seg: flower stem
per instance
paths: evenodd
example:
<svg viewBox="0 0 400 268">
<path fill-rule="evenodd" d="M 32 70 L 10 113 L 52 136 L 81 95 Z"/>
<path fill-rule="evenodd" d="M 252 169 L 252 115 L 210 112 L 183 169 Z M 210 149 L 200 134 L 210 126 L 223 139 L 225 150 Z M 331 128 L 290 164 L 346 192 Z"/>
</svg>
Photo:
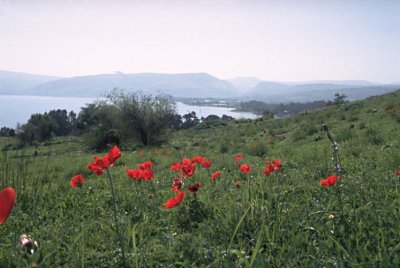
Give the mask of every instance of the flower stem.
<svg viewBox="0 0 400 268">
<path fill-rule="evenodd" d="M 110 174 L 108 169 L 106 169 L 107 173 L 110 183 L 111 190 L 112 194 L 113 204 L 114 218 L 117 236 L 117 238 L 119 242 L 121 250 L 122 256 L 123 265 L 126 266 L 126 261 L 123 243 L 121 234 L 120 234 L 118 226 L 117 215 L 116 201 L 114 188 L 113 185 L 111 174 Z"/>
</svg>

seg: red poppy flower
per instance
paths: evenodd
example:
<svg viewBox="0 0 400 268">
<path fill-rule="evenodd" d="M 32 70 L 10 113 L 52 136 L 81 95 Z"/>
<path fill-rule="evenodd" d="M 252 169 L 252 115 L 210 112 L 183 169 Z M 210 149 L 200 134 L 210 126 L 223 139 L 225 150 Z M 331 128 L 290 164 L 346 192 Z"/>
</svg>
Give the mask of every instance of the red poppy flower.
<svg viewBox="0 0 400 268">
<path fill-rule="evenodd" d="M 251 168 L 251 166 L 249 165 L 240 165 L 240 168 L 243 173 L 249 173 Z"/>
<path fill-rule="evenodd" d="M 173 208 L 177 206 L 181 203 L 185 196 L 185 192 L 181 191 L 179 191 L 176 197 L 171 198 L 167 201 L 168 202 L 162 205 L 167 208 Z"/>
<path fill-rule="evenodd" d="M 127 170 L 126 172 L 127 176 L 128 176 L 133 179 L 136 180 L 140 180 L 141 176 L 140 172 L 141 173 L 142 172 L 138 169 L 130 169 L 132 170 Z"/>
<path fill-rule="evenodd" d="M 203 160 L 202 164 L 201 162 L 203 168 L 207 168 L 211 167 L 212 163 L 211 161 L 207 160 Z"/>
<path fill-rule="evenodd" d="M 183 184 L 182 180 L 181 180 L 178 178 L 174 178 L 174 183 L 172 187 L 172 191 L 174 192 L 178 192 L 181 188 Z"/>
<path fill-rule="evenodd" d="M 237 162 L 244 158 L 244 156 L 242 155 L 237 155 L 235 158 L 236 163 Z"/>
<path fill-rule="evenodd" d="M 141 179 L 146 180 L 152 180 L 154 177 L 154 171 L 151 169 L 147 169 L 143 171 L 142 171 L 140 175 L 141 175 Z"/>
<path fill-rule="evenodd" d="M 212 173 L 211 178 L 212 180 L 216 180 L 221 174 L 221 171 L 216 171 Z"/>
<path fill-rule="evenodd" d="M 235 182 L 234 185 L 235 186 L 238 188 L 242 187 L 241 186 L 240 182 Z"/>
<path fill-rule="evenodd" d="M 139 164 L 138 167 L 139 169 L 144 170 L 151 169 L 153 165 L 154 164 L 150 161 L 146 161 L 146 162 Z"/>
<path fill-rule="evenodd" d="M 195 171 L 196 166 L 194 165 L 196 164 L 190 164 L 182 166 L 182 169 L 183 173 L 181 175 L 186 178 L 187 178 L 193 175 Z"/>
<path fill-rule="evenodd" d="M 126 174 L 130 177 L 135 180 L 152 180 L 154 177 L 154 172 L 151 168 L 153 164 L 152 163 L 151 161 L 146 161 L 146 162 L 139 164 L 138 163 L 138 168 L 136 169 L 127 170 L 127 172 Z"/>
<path fill-rule="evenodd" d="M 107 157 L 103 158 L 94 157 L 94 161 L 93 163 L 89 163 L 87 167 L 90 170 L 97 176 L 101 175 L 109 165 L 109 161 Z"/>
<path fill-rule="evenodd" d="M 182 159 L 182 164 L 184 165 L 188 165 L 192 163 L 190 159 L 189 158 L 186 158 Z"/>
<path fill-rule="evenodd" d="M 72 188 L 80 187 L 84 184 L 85 184 L 86 181 L 85 180 L 81 174 L 80 174 L 73 176 L 70 182 Z"/>
<path fill-rule="evenodd" d="M 281 170 L 280 165 L 281 167 L 281 160 L 277 159 L 278 160 L 274 160 L 272 163 L 267 160 L 266 163 L 267 166 L 266 169 L 263 170 L 263 174 L 267 176 L 275 171 L 278 172 L 282 171 Z"/>
<path fill-rule="evenodd" d="M 320 185 L 323 186 L 329 187 L 335 184 L 336 184 L 336 183 L 340 178 L 340 176 L 332 175 L 330 176 L 329 176 L 325 179 L 320 181 Z"/>
<path fill-rule="evenodd" d="M 281 160 L 279 159 L 277 159 L 272 162 L 272 163 L 274 166 L 275 171 L 280 172 L 281 170 L 280 165 L 281 167 Z"/>
<path fill-rule="evenodd" d="M 93 163 L 89 163 L 87 167 L 93 172 L 94 172 L 96 176 L 98 176 L 104 172 L 106 168 L 111 167 L 113 166 L 115 161 L 122 155 L 118 147 L 114 146 L 108 153 L 107 155 L 102 158 L 94 157 L 94 161 Z"/>
<path fill-rule="evenodd" d="M 201 185 L 199 183 L 195 183 L 195 184 L 189 187 L 188 188 L 189 191 L 194 193 L 197 192 Z"/>
<path fill-rule="evenodd" d="M 204 158 L 203 156 L 197 156 L 192 158 L 192 163 L 198 163 L 199 164 L 203 162 Z"/>
<path fill-rule="evenodd" d="M 114 146 L 109 152 L 107 155 L 107 157 L 109 161 L 109 165 L 110 167 L 113 166 L 114 162 L 122 155 L 120 149 L 116 146 Z"/>
<path fill-rule="evenodd" d="M 0 224 L 4 223 L 7 219 L 11 212 L 16 202 L 16 196 L 15 192 L 12 188 L 8 187 L 7 187 L 0 192 Z"/>
<path fill-rule="evenodd" d="M 180 163 L 175 163 L 171 165 L 170 169 L 173 170 L 177 171 L 181 169 L 182 168 L 182 164 Z"/>
<path fill-rule="evenodd" d="M 142 170 L 146 170 L 146 166 L 142 163 L 143 164 L 138 164 L 138 169 Z"/>
<path fill-rule="evenodd" d="M 266 169 L 263 170 L 263 174 L 266 176 L 267 176 L 275 171 L 275 166 L 271 163 L 268 161 L 266 161 L 267 166 Z"/>
</svg>

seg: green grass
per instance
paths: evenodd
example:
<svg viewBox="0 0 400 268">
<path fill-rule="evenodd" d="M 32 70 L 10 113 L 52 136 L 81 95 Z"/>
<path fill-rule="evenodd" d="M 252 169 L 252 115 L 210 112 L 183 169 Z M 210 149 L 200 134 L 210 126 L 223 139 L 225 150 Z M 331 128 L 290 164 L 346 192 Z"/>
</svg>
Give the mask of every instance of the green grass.
<svg viewBox="0 0 400 268">
<path fill-rule="evenodd" d="M 123 241 L 129 267 L 246 267 L 379 266 L 384 267 L 400 265 L 400 178 L 394 175 L 395 170 L 400 168 L 400 115 L 392 113 L 391 108 L 400 109 L 400 90 L 394 93 L 362 101 L 336 106 L 286 119 L 241 120 L 205 129 L 195 128 L 174 133 L 169 146 L 133 151 L 128 148 L 121 148 L 123 155 L 110 170 L 116 192 L 119 228 L 123 235 Z M 0 148 L 5 148 L 0 155 L 0 185 L 4 188 L 11 185 L 17 192 L 17 203 L 8 220 L 0 226 L 0 267 L 21 267 L 37 265 L 41 267 L 117 267 L 122 265 L 121 252 L 116 238 L 112 207 L 112 198 L 107 175 L 94 176 L 86 167 L 95 154 L 87 152 L 81 138 L 67 137 L 45 144 L 18 149 L 13 139 L 0 139 Z M 161 205 L 176 194 L 171 192 L 172 179 L 178 174 L 169 170 L 170 164 L 201 154 L 214 163 L 209 170 L 198 167 L 194 176 L 184 180 L 186 187 L 198 182 L 202 185 L 195 199 L 189 191 L 181 206 L 167 210 Z M 339 183 L 329 188 L 321 187 L 318 181 L 333 173 L 331 143 L 320 129 L 322 122 L 327 125 L 334 138 L 340 145 L 340 156 L 344 170 Z M 131 180 L 124 174 L 127 168 L 131 169 L 147 159 L 155 163 L 155 180 L 148 182 Z M 18 237 L 25 232 L 39 242 L 39 250 L 31 256 L 21 251 L 17 245 Z M 282 171 L 266 177 L 261 173 L 266 160 L 282 159 Z M 87 179 L 86 187 L 75 189 L 70 188 L 69 180 L 79 172 Z M 241 162 L 252 166 L 251 172 L 245 175 L 240 172 L 233 159 L 238 153 L 246 156 Z M 220 169 L 223 174 L 215 181 L 210 180 L 210 173 Z M 237 181 L 242 182 L 239 189 L 232 184 Z"/>
</svg>

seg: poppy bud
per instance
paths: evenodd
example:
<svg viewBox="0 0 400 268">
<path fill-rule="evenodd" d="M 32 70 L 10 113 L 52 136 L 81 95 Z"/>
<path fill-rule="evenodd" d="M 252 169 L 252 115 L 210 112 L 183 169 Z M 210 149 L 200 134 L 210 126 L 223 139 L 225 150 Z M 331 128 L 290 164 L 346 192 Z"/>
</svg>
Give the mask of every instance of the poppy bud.
<svg viewBox="0 0 400 268">
<path fill-rule="evenodd" d="M 38 243 L 27 235 L 26 234 L 22 234 L 19 238 L 19 245 L 21 249 L 31 255 L 38 249 Z"/>
</svg>

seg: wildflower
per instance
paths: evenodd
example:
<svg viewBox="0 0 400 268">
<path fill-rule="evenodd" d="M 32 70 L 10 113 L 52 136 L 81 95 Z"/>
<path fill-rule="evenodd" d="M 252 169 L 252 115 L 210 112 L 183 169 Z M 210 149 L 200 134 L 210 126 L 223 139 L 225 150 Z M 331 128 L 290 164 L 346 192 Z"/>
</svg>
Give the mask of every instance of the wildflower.
<svg viewBox="0 0 400 268">
<path fill-rule="evenodd" d="M 190 163 L 186 165 L 183 165 L 182 168 L 182 173 L 181 175 L 186 178 L 187 178 L 193 175 L 195 171 L 196 166 L 195 165 L 195 164 Z"/>
<path fill-rule="evenodd" d="M 179 205 L 182 201 L 185 196 L 185 192 L 181 191 L 179 191 L 176 197 L 171 198 L 167 201 L 168 202 L 162 205 L 167 208 L 173 208 Z"/>
<path fill-rule="evenodd" d="M 243 173 L 245 173 L 245 174 L 250 172 L 251 166 L 249 165 L 240 165 L 240 168 Z"/>
<path fill-rule="evenodd" d="M 114 146 L 108 153 L 107 155 L 102 158 L 94 157 L 94 161 L 93 163 L 89 163 L 87 167 L 93 172 L 94 172 L 96 176 L 98 176 L 104 172 L 106 168 L 111 167 L 112 167 L 117 159 L 122 155 L 118 147 Z"/>
<path fill-rule="evenodd" d="M 275 161 L 274 159 L 272 163 L 274 166 L 275 171 L 280 172 L 281 170 L 280 165 L 281 167 L 281 161 L 280 159 L 276 159 Z"/>
<path fill-rule="evenodd" d="M 197 192 L 201 185 L 199 183 L 195 183 L 195 184 L 189 187 L 188 188 L 189 191 L 195 193 Z"/>
<path fill-rule="evenodd" d="M 184 165 L 188 165 L 192 163 L 192 162 L 189 158 L 186 158 L 182 159 L 182 164 Z"/>
<path fill-rule="evenodd" d="M 240 182 L 235 182 L 234 185 L 235 186 L 238 188 L 242 187 L 241 186 Z"/>
<path fill-rule="evenodd" d="M 138 168 L 136 169 L 127 170 L 126 175 L 135 180 L 152 180 L 154 177 L 154 172 L 152 169 L 153 163 L 150 161 L 146 161 L 146 162 L 139 164 L 138 163 Z"/>
<path fill-rule="evenodd" d="M 21 249 L 31 255 L 38 249 L 38 243 L 27 235 L 25 234 L 24 234 L 19 237 L 19 245 Z"/>
<path fill-rule="evenodd" d="M 340 178 L 341 177 L 336 175 L 332 175 L 330 176 L 329 176 L 325 179 L 320 181 L 320 185 L 323 186 L 329 187 L 335 184 Z"/>
<path fill-rule="evenodd" d="M 235 158 L 235 162 L 237 162 L 241 160 L 241 159 L 245 157 L 242 155 L 237 155 Z"/>
<path fill-rule="evenodd" d="M 174 178 L 174 183 L 172 187 L 172 191 L 174 192 L 178 192 L 181 188 L 183 184 L 183 181 L 178 178 Z"/>
<path fill-rule="evenodd" d="M 221 171 L 216 171 L 212 173 L 211 178 L 212 180 L 216 180 L 221 174 Z"/>
<path fill-rule="evenodd" d="M 263 170 L 263 174 L 266 176 L 267 176 L 275 171 L 278 172 L 282 171 L 281 170 L 281 160 L 277 159 L 278 160 L 273 160 L 273 162 L 272 163 L 267 160 L 266 163 L 267 166 L 266 169 Z"/>
<path fill-rule="evenodd" d="M 331 220 L 335 218 L 333 214 L 331 214 L 328 216 L 328 220 L 329 219 Z"/>
<path fill-rule="evenodd" d="M 397 169 L 395 172 L 395 174 L 396 176 L 400 177 L 400 169 Z"/>
<path fill-rule="evenodd" d="M 80 187 L 84 184 L 85 184 L 86 181 L 85 180 L 81 174 L 80 174 L 73 176 L 70 182 L 72 188 Z"/>
<path fill-rule="evenodd" d="M 127 170 L 126 172 L 127 176 L 135 180 L 140 180 L 141 176 L 141 170 L 137 169 L 130 169 L 132 170 Z"/>
<path fill-rule="evenodd" d="M 89 163 L 87 167 L 88 167 L 88 169 L 92 171 L 97 176 L 101 175 L 105 170 L 108 167 L 109 163 L 107 158 L 102 158 L 94 157 L 94 161 L 93 163 Z"/>
<path fill-rule="evenodd" d="M 138 168 L 142 170 L 144 170 L 151 169 L 153 165 L 154 164 L 150 161 L 146 161 L 143 163 L 138 165 Z"/>
<path fill-rule="evenodd" d="M 16 202 L 16 196 L 15 192 L 12 188 L 8 187 L 7 187 L 0 192 L 0 224 L 4 223 L 7 219 L 11 212 Z"/>
<path fill-rule="evenodd" d="M 145 169 L 147 170 L 143 170 L 141 174 L 141 179 L 146 180 L 144 181 L 151 180 L 154 178 L 154 171 L 151 169 Z"/>
<path fill-rule="evenodd" d="M 207 168 L 211 167 L 212 163 L 211 161 L 207 160 L 203 160 L 202 164 L 201 162 L 203 168 Z"/>
<path fill-rule="evenodd" d="M 263 174 L 266 176 L 267 176 L 275 171 L 275 168 L 273 164 L 268 161 L 266 161 L 266 165 L 267 165 L 266 169 L 263 170 Z"/>
<path fill-rule="evenodd" d="M 116 146 L 114 146 L 109 152 L 106 156 L 107 157 L 109 162 L 109 166 L 111 167 L 113 166 L 115 161 L 119 158 L 120 158 L 122 154 L 121 155 L 120 149 Z"/>
<path fill-rule="evenodd" d="M 197 156 L 192 158 L 192 163 L 198 163 L 199 164 L 203 162 L 204 158 L 203 156 Z"/>
<path fill-rule="evenodd" d="M 175 163 L 171 165 L 170 170 L 174 170 L 177 171 L 181 169 L 182 168 L 182 164 L 180 163 Z"/>
</svg>

